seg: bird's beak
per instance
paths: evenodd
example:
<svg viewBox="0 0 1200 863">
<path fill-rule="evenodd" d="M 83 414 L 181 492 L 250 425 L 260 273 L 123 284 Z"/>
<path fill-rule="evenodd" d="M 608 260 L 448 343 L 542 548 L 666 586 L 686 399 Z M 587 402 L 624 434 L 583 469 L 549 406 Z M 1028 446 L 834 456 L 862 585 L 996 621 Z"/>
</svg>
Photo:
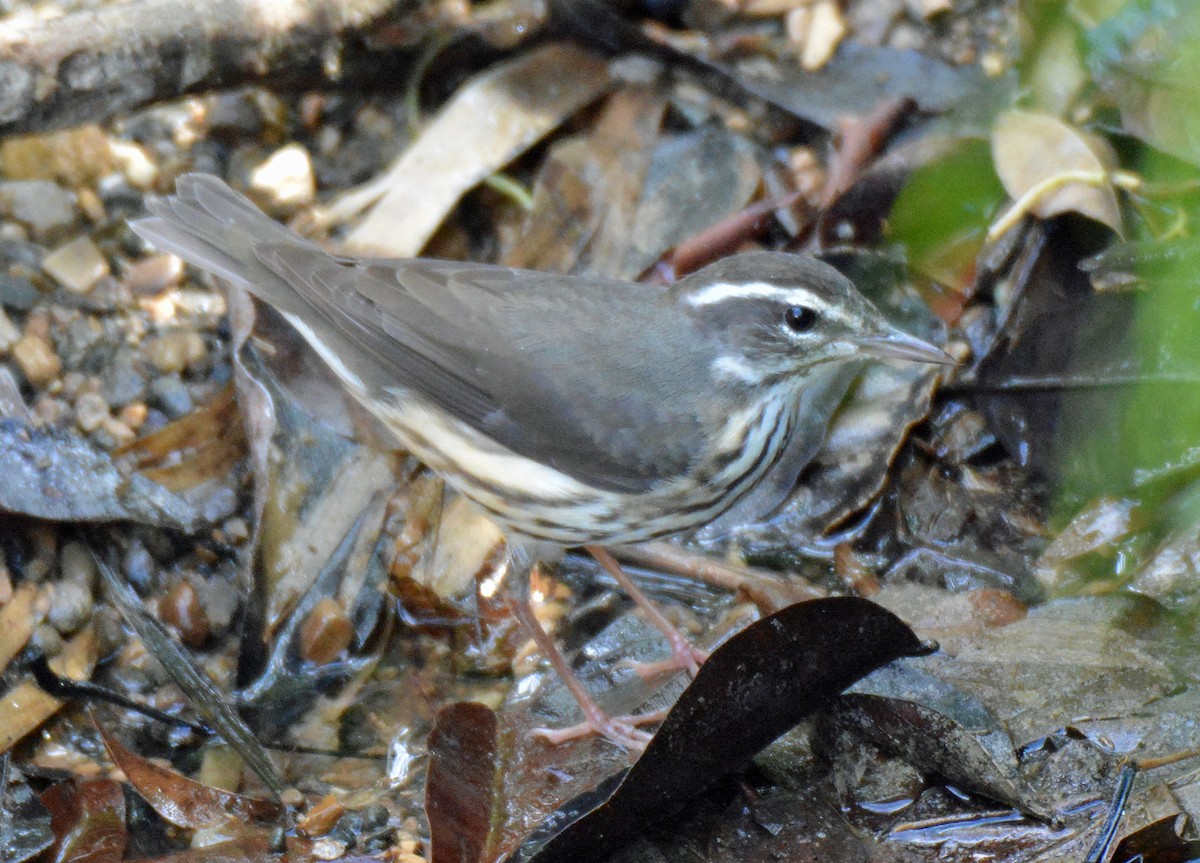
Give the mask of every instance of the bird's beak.
<svg viewBox="0 0 1200 863">
<path fill-rule="evenodd" d="M 864 354 L 881 358 L 892 358 L 945 365 L 956 365 L 956 360 L 944 351 L 925 341 L 909 335 L 898 330 L 894 330 L 883 335 L 858 339 L 854 342 Z"/>
</svg>

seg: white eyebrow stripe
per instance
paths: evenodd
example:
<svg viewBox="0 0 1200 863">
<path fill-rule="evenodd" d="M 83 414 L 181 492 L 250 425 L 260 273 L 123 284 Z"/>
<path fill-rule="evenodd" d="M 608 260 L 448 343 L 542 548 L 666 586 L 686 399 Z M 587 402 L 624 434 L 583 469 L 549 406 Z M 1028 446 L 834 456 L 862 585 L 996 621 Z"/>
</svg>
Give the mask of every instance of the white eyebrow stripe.
<svg viewBox="0 0 1200 863">
<path fill-rule="evenodd" d="M 708 286 L 687 297 L 686 302 L 693 307 L 701 307 L 721 302 L 730 299 L 751 299 L 758 298 L 771 299 L 790 304 L 801 304 L 820 312 L 827 312 L 831 307 L 827 301 L 815 293 L 801 286 L 783 287 L 763 282 L 737 283 L 719 282 Z"/>
</svg>

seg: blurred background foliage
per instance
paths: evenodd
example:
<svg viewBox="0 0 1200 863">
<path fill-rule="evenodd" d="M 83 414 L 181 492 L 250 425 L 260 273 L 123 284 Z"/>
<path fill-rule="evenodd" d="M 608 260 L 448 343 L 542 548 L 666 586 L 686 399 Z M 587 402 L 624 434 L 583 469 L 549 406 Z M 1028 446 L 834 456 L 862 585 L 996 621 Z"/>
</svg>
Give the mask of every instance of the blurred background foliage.
<svg viewBox="0 0 1200 863">
<path fill-rule="evenodd" d="M 945 156 L 911 172 L 889 219 L 889 239 L 904 252 L 915 275 L 958 291 L 978 290 L 977 268 L 1014 236 L 987 236 L 1013 199 L 1042 182 L 1044 196 L 1026 202 L 1053 235 L 1066 262 L 1046 265 L 1061 276 L 1038 302 L 1019 296 L 1024 285 L 993 286 L 1007 351 L 1022 361 L 1007 365 L 995 352 L 981 363 L 976 380 L 985 411 L 1011 431 L 1000 436 L 1018 457 L 1032 462 L 1052 478 L 1056 527 L 1091 516 L 1102 501 L 1120 501 L 1127 518 L 1116 544 L 1086 567 L 1093 590 L 1097 578 L 1135 586 L 1168 552 L 1177 589 L 1166 592 L 1180 599 L 1195 598 L 1200 550 L 1200 244 L 1195 235 L 1200 200 L 1200 4 L 1175 0 L 1027 0 L 1022 5 L 1011 104 L 998 108 L 988 131 L 961 134 Z M 1074 189 L 1075 199 L 1056 208 L 1047 200 L 1060 192 L 1051 175 L 1079 175 L 1093 156 L 1100 169 Z M 1012 165 L 1035 161 L 1041 174 L 1012 189 Z M 1021 124 L 1015 137 L 1000 132 L 1014 108 L 1040 122 Z M 1118 203 L 1111 214 L 1080 188 L 1085 184 Z M 1026 450 L 1020 438 L 1041 428 L 1052 438 Z"/>
</svg>

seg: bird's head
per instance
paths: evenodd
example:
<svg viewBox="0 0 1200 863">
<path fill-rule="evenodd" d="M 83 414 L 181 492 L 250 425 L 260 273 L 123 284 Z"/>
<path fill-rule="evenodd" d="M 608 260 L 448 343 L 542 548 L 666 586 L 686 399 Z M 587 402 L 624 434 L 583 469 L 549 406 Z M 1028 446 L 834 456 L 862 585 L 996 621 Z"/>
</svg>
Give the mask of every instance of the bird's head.
<svg viewBox="0 0 1200 863">
<path fill-rule="evenodd" d="M 834 268 L 811 257 L 773 252 L 748 252 L 723 259 L 680 280 L 672 289 L 673 297 L 698 328 L 715 338 L 720 351 L 711 368 L 714 378 L 756 387 L 788 378 L 803 375 L 822 364 L 869 358 L 893 358 L 950 365 L 955 361 L 937 347 L 897 329 Z"/>
</svg>

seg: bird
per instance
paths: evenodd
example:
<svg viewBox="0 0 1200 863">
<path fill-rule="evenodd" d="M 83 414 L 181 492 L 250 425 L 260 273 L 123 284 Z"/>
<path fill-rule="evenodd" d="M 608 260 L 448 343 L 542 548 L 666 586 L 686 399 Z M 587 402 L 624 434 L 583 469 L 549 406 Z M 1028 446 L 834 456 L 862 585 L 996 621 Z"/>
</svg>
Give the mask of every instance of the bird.
<svg viewBox="0 0 1200 863">
<path fill-rule="evenodd" d="M 836 269 L 810 255 L 770 251 L 741 251 L 665 286 L 428 258 L 390 259 L 336 255 L 276 222 L 217 176 L 187 173 L 177 179 L 174 196 L 147 198 L 147 215 L 129 224 L 145 241 L 250 293 L 283 314 L 354 398 L 409 451 L 495 521 L 507 536 L 511 567 L 521 572 L 567 548 L 586 547 L 640 603 L 645 602 L 606 549 L 695 530 L 760 497 L 776 499 L 821 444 L 829 413 L 847 386 L 848 374 L 874 358 L 952 364 L 944 351 L 895 327 Z M 592 700 L 523 601 L 515 609 L 584 709 L 585 725 L 625 748 L 641 748 L 649 738 L 637 717 L 608 717 Z M 652 612 L 651 619 L 667 634 L 679 665 L 693 671 L 702 654 Z"/>
</svg>

